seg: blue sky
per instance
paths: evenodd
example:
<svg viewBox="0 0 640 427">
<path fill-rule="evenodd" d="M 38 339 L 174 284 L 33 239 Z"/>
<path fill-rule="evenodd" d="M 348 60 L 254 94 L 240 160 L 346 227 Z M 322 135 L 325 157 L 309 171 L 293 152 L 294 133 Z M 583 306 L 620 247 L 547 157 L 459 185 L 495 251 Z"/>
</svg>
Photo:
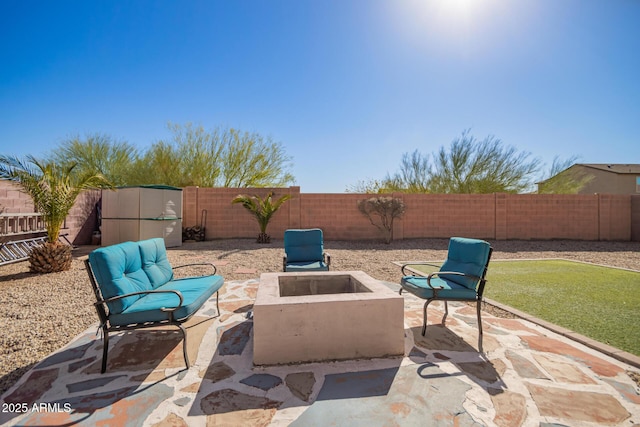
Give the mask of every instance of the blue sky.
<svg viewBox="0 0 640 427">
<path fill-rule="evenodd" d="M 433 153 L 468 129 L 479 139 L 492 135 L 550 165 L 556 155 L 563 159 L 577 155 L 582 163 L 640 163 L 640 0 L 374 0 L 46 1 L 3 0 L 0 4 L 0 153 L 43 156 L 68 136 L 105 133 L 143 149 L 169 134 L 166 124 L 192 122 L 208 128 L 232 127 L 268 136 L 281 143 L 293 162 L 291 170 L 303 192 L 341 192 L 363 180 L 380 178 L 399 169 L 402 154 L 418 150 L 424 154 Z"/>
</svg>

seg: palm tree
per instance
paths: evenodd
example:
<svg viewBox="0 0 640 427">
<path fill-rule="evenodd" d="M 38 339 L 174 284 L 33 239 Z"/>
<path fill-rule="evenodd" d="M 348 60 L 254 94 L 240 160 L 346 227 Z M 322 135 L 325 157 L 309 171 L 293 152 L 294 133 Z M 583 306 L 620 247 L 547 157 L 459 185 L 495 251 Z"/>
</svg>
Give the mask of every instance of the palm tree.
<svg viewBox="0 0 640 427">
<path fill-rule="evenodd" d="M 11 180 L 18 184 L 26 194 L 32 198 L 36 211 L 42 214 L 47 232 L 48 241 L 44 244 L 33 249 L 29 258 L 31 272 L 44 273 L 63 271 L 70 269 L 72 258 L 71 247 L 58 241 L 62 225 L 73 206 L 80 192 L 87 189 L 108 188 L 113 186 L 100 174 L 87 173 L 79 175 L 73 173 L 76 164 L 62 167 L 52 161 L 41 162 L 32 156 L 27 156 L 24 161 L 16 157 L 0 155 L 0 178 Z"/>
<path fill-rule="evenodd" d="M 291 195 L 287 194 L 281 197 L 274 202 L 272 200 L 274 193 L 270 191 L 263 200 L 258 196 L 239 195 L 232 200 L 232 203 L 240 203 L 257 219 L 260 229 L 260 233 L 257 239 L 257 243 L 270 243 L 270 236 L 266 232 L 267 227 L 270 220 L 277 210 L 281 207 L 283 203 L 290 199 Z"/>
</svg>

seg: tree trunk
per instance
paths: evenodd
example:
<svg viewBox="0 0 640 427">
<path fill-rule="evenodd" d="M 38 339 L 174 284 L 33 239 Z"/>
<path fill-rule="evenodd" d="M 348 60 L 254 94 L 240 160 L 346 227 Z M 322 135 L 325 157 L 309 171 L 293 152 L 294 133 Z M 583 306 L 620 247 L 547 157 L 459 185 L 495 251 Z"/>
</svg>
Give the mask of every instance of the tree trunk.
<svg viewBox="0 0 640 427">
<path fill-rule="evenodd" d="M 261 233 L 258 235 L 257 242 L 258 243 L 270 243 L 270 235 L 266 233 Z"/>
<path fill-rule="evenodd" d="M 36 273 L 49 273 L 69 270 L 72 262 L 72 247 L 58 242 L 47 242 L 42 245 L 34 248 L 33 249 L 29 257 L 30 271 Z"/>
</svg>

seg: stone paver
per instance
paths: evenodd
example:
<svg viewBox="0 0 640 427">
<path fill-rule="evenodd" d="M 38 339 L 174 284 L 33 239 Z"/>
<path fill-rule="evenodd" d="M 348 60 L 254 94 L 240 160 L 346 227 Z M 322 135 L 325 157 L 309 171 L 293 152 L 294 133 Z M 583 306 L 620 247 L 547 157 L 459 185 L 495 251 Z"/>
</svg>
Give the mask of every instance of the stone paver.
<svg viewBox="0 0 640 427">
<path fill-rule="evenodd" d="M 16 425 L 212 426 L 216 425 L 295 426 L 459 425 L 464 426 L 631 426 L 640 424 L 640 392 L 627 372 L 638 369 L 525 320 L 496 318 L 484 312 L 484 355 L 477 352 L 477 327 L 472 306 L 450 303 L 446 326 L 441 325 L 442 307 L 436 303 L 430 305 L 427 335 L 421 337 L 422 301 L 405 294 L 405 356 L 396 358 L 253 367 L 253 322 L 249 315 L 259 282 L 252 280 L 227 282 L 221 293 L 221 316 L 215 318 L 215 299 L 210 300 L 188 324 L 188 352 L 193 367 L 185 371 L 180 334 L 173 329 L 138 331 L 112 336 L 107 373 L 100 374 L 102 344 L 93 326 L 64 348 L 44 359 L 2 396 L 1 425 Z"/>
</svg>

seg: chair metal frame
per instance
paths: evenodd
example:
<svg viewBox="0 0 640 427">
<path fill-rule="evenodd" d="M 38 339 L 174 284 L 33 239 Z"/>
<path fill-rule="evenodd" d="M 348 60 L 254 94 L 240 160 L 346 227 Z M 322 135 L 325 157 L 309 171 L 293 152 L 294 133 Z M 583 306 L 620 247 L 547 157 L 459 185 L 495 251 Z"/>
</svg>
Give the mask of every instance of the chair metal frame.
<svg viewBox="0 0 640 427">
<path fill-rule="evenodd" d="M 467 302 L 476 301 L 476 308 L 479 334 L 478 339 L 479 352 L 483 352 L 483 348 L 482 344 L 483 334 L 481 314 L 481 305 L 484 289 L 487 281 L 486 276 L 488 266 L 492 256 L 493 248 L 489 246 L 489 251 L 486 263 L 481 277 L 465 274 L 460 272 L 444 271 L 433 272 L 426 276 L 427 284 L 433 292 L 433 296 L 425 301 L 423 308 L 423 319 L 422 336 L 426 336 L 427 320 L 427 309 L 430 303 L 437 300 L 444 301 L 445 307 L 445 311 L 442 320 L 442 324 L 445 324 L 448 313 L 448 301 L 458 301 Z M 431 278 L 436 276 L 445 275 L 457 275 L 471 278 L 477 280 L 476 295 L 475 299 L 470 299 L 443 297 L 439 297 L 438 293 L 443 287 L 431 285 Z M 416 265 L 429 265 L 437 267 L 440 266 L 424 262 L 413 262 L 402 265 L 401 271 L 403 276 L 426 277 L 414 270 L 410 270 L 410 274 L 406 274 L 406 269 Z M 399 291 L 400 296 L 404 289 L 402 286 Z"/>
</svg>

